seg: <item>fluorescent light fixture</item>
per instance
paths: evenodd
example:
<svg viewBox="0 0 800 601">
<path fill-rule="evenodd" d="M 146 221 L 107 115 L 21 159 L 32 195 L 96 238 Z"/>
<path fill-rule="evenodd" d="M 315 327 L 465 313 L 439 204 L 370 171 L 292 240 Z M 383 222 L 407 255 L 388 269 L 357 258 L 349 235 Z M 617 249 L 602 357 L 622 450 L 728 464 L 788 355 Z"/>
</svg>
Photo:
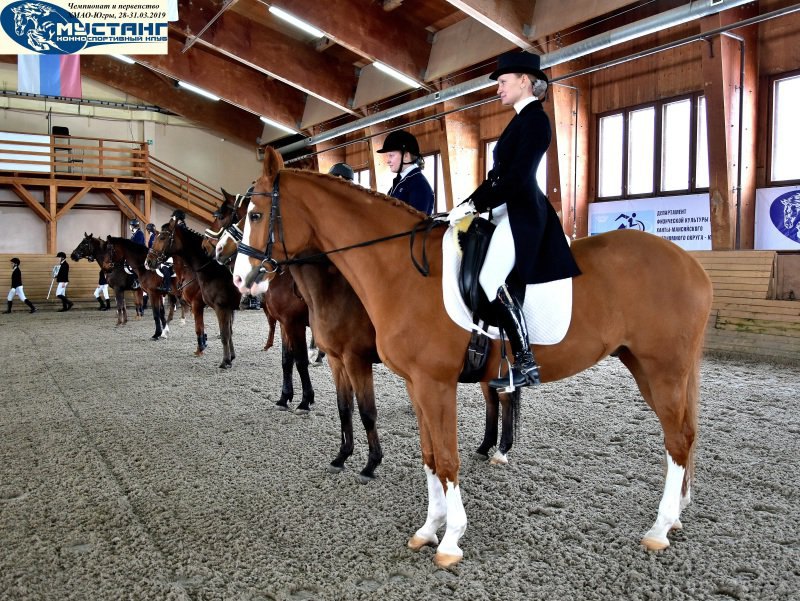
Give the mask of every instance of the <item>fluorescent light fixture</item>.
<svg viewBox="0 0 800 601">
<path fill-rule="evenodd" d="M 270 126 L 281 130 L 291 134 L 295 134 L 299 132 L 287 126 L 270 119 L 266 117 L 261 116 L 261 120 L 266 124 Z"/>
<path fill-rule="evenodd" d="M 422 87 L 420 83 L 400 72 L 380 62 L 376 61 L 372 63 L 377 69 L 414 88 Z"/>
<path fill-rule="evenodd" d="M 183 88 L 208 98 L 215 101 L 219 101 L 221 98 L 207 91 L 188 83 L 178 80 L 178 85 Z"/>
<path fill-rule="evenodd" d="M 111 56 L 116 59 L 125 63 L 130 64 L 135 64 L 135 61 L 127 56 L 118 54 L 112 54 Z"/>
<path fill-rule="evenodd" d="M 294 26 L 317 38 L 325 37 L 325 33 L 302 20 L 281 9 L 274 6 L 269 6 L 269 12 L 277 17 Z"/>
</svg>

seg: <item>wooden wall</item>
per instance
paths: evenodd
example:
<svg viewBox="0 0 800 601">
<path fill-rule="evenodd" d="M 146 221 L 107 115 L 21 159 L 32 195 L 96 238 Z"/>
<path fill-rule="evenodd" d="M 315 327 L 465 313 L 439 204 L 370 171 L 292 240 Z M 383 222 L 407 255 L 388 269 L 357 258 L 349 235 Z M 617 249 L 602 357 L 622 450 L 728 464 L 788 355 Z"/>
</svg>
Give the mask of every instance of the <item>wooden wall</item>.
<svg viewBox="0 0 800 601">
<path fill-rule="evenodd" d="M 706 333 L 705 350 L 728 352 L 771 359 L 800 361 L 800 301 L 772 300 L 776 254 L 774 251 L 701 251 L 692 253 L 702 264 L 711 278 L 714 288 L 714 299 Z"/>
</svg>

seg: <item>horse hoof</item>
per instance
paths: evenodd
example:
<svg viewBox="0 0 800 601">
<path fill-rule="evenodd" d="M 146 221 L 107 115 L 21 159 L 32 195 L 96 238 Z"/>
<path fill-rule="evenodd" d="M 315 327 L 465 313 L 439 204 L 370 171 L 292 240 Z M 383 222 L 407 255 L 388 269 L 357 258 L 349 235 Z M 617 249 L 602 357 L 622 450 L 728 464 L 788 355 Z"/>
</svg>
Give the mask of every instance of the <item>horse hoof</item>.
<svg viewBox="0 0 800 601">
<path fill-rule="evenodd" d="M 220 369 L 231 369 L 232 365 L 227 361 L 223 361 L 219 366 Z"/>
<path fill-rule="evenodd" d="M 455 555 L 437 552 L 434 557 L 434 562 L 437 567 L 444 569 L 448 569 L 456 565 L 462 560 L 463 556 L 461 555 Z"/>
<path fill-rule="evenodd" d="M 680 520 L 676 520 L 673 524 L 670 529 L 672 531 L 682 530 L 683 528 L 682 524 Z"/>
<path fill-rule="evenodd" d="M 194 351 L 194 356 L 203 356 L 203 354 L 204 354 L 202 349 L 196 349 L 198 350 Z"/>
<path fill-rule="evenodd" d="M 310 413 L 310 409 L 308 408 L 303 408 L 299 406 L 293 412 L 297 415 L 305 415 Z"/>
<path fill-rule="evenodd" d="M 649 551 L 661 551 L 669 547 L 670 545 L 669 541 L 666 538 L 662 539 L 650 536 L 645 536 L 641 541 L 641 545 L 645 547 Z"/>
<path fill-rule="evenodd" d="M 156 341 L 160 339 L 160 335 L 156 335 L 158 334 L 151 336 L 151 340 Z"/>
<path fill-rule="evenodd" d="M 360 484 L 366 485 L 376 479 L 376 476 L 373 474 L 366 474 L 362 472 L 358 474 L 357 478 Z"/>
<path fill-rule="evenodd" d="M 283 411 L 288 411 L 289 409 L 287 404 L 283 404 L 279 402 L 274 405 L 274 406 L 276 410 Z"/>
<path fill-rule="evenodd" d="M 508 465 L 508 459 L 506 455 L 497 451 L 495 453 L 489 461 L 490 464 L 495 465 Z"/>
<path fill-rule="evenodd" d="M 339 474 L 343 472 L 344 472 L 344 466 L 337 466 L 333 464 L 329 464 L 327 468 L 328 473 L 333 474 Z"/>
<path fill-rule="evenodd" d="M 438 537 L 431 540 L 422 537 L 415 534 L 408 542 L 407 545 L 411 550 L 417 551 L 421 550 L 424 546 L 434 546 L 438 544 Z"/>
</svg>

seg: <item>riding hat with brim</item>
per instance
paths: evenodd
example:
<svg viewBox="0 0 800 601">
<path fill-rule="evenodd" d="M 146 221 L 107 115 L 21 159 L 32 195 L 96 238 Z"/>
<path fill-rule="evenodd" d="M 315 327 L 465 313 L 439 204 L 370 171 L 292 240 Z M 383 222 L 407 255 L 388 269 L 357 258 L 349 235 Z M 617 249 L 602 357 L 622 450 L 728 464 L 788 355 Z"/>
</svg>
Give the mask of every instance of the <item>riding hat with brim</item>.
<svg viewBox="0 0 800 601">
<path fill-rule="evenodd" d="M 385 139 L 382 148 L 377 151 L 379 153 L 384 153 L 392 151 L 408 152 L 412 155 L 419 156 L 420 152 L 419 146 L 417 140 L 414 135 L 406 131 L 399 130 L 389 133 Z"/>
<path fill-rule="evenodd" d="M 66 254 L 63 252 L 58 252 L 56 256 L 57 258 L 61 258 L 66 259 Z"/>
<path fill-rule="evenodd" d="M 541 80 L 549 82 L 548 78 L 541 69 L 540 59 L 539 55 L 527 52 L 509 52 L 498 57 L 497 69 L 490 74 L 490 79 L 496 80 L 502 75 L 510 73 L 523 73 L 532 75 Z"/>
<path fill-rule="evenodd" d="M 19 265 L 20 263 L 20 259 L 16 257 L 15 257 L 11 259 L 10 258 L 10 262 L 15 263 L 13 264 Z"/>
</svg>

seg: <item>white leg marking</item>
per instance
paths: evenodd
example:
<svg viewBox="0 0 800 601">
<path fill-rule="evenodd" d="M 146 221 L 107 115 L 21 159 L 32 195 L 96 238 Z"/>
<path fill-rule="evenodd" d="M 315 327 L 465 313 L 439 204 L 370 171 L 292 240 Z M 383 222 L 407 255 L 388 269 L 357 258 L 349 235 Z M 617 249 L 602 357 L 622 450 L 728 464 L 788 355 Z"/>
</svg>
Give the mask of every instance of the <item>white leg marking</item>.
<svg viewBox="0 0 800 601">
<path fill-rule="evenodd" d="M 667 471 L 664 490 L 659 506 L 657 519 L 649 531 L 644 535 L 642 542 L 648 549 L 653 550 L 664 549 L 670 545 L 666 534 L 674 527 L 681 527 L 679 518 L 682 507 L 681 490 L 685 472 L 684 468 L 677 465 L 667 452 Z"/>
<path fill-rule="evenodd" d="M 424 468 L 426 476 L 429 500 L 428 505 L 427 518 L 425 523 L 416 533 L 408 545 L 418 549 L 425 544 L 430 544 L 435 545 L 439 542 L 437 534 L 437 530 L 443 526 L 447 521 L 448 517 L 448 506 L 442 485 L 435 473 L 425 464 Z"/>
<path fill-rule="evenodd" d="M 494 465 L 504 465 L 508 464 L 508 460 L 507 455 L 502 453 L 498 449 L 490 459 L 490 463 Z"/>
<path fill-rule="evenodd" d="M 450 559 L 463 557 L 463 553 L 457 544 L 467 528 L 467 519 L 461 497 L 460 487 L 448 481 L 446 494 L 445 494 L 447 510 L 446 530 L 441 542 L 438 547 L 437 551 L 437 555 L 444 555 L 449 557 Z"/>
</svg>

